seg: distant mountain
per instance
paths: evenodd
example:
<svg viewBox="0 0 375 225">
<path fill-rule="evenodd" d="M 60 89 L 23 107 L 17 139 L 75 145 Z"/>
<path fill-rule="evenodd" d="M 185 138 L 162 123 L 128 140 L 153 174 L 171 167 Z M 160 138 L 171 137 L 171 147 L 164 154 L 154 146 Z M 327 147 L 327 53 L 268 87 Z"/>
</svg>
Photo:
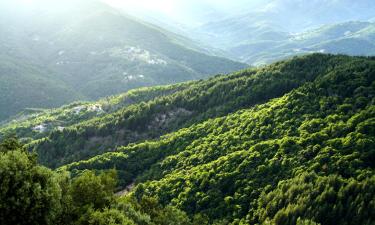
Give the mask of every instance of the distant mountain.
<svg viewBox="0 0 375 225">
<path fill-rule="evenodd" d="M 6 1 L 0 3 L 1 56 L 11 59 L 16 67 L 26 64 L 41 69 L 37 74 L 52 83 L 71 89 L 69 96 L 54 95 L 46 90 L 45 94 L 50 96 L 37 101 L 28 101 L 28 104 L 11 104 L 20 101 L 21 95 L 12 95 L 2 101 L 7 102 L 12 110 L 2 107 L 2 119 L 26 107 L 47 107 L 58 105 L 62 102 L 66 103 L 72 100 L 93 99 L 122 92 L 137 87 L 165 84 L 204 78 L 219 73 L 225 73 L 246 67 L 246 65 L 223 58 L 212 56 L 204 49 L 188 39 L 126 15 L 101 2 L 85 0 L 77 1 L 44 1 L 40 0 L 40 4 L 29 5 L 23 1 Z M 37 92 L 35 81 L 29 74 L 28 69 L 22 70 L 22 76 L 33 80 L 28 88 L 33 92 Z M 0 81 L 0 90 L 11 89 L 5 82 Z M 0 75 L 5 77 L 7 68 L 0 67 Z M 46 72 L 50 76 L 43 76 Z M 45 85 L 53 89 L 52 85 Z"/>
<path fill-rule="evenodd" d="M 261 7 L 255 10 L 255 13 L 265 21 L 283 28 L 285 30 L 291 32 L 303 31 L 307 29 L 316 28 L 328 24 L 340 23 L 351 20 L 366 21 L 373 17 L 375 10 L 375 3 L 370 0 L 361 0 L 357 1 L 345 0 L 312 0 L 307 2 L 302 0 L 269 0 Z"/>
<path fill-rule="evenodd" d="M 209 43 L 213 46 L 228 52 L 228 56 L 239 59 L 250 64 L 259 64 L 272 62 L 298 53 L 294 52 L 293 48 L 300 49 L 309 52 L 323 49 L 330 53 L 339 53 L 369 55 L 373 54 L 373 42 L 374 44 L 372 24 L 365 24 L 375 16 L 375 2 L 367 0 L 356 1 L 342 0 L 330 1 L 332 0 L 315 0 L 311 1 L 291 0 L 267 0 L 255 7 L 247 7 L 244 3 L 242 13 L 229 14 L 225 17 L 213 18 L 208 22 L 200 26 L 191 29 L 191 35 L 205 43 Z M 308 33 L 313 33 L 321 39 L 311 37 L 311 41 L 305 42 L 295 40 L 302 36 L 309 35 Z M 334 33 L 338 32 L 335 37 L 329 36 L 325 36 L 328 32 Z M 345 31 L 354 32 L 359 32 L 349 38 L 349 34 Z M 367 26 L 371 27 L 362 33 L 357 29 L 366 29 Z M 347 21 L 366 21 L 364 22 L 349 22 Z M 339 30 L 346 30 L 340 34 Z M 349 50 L 347 45 L 351 45 Z M 297 47 L 287 47 L 289 46 L 299 46 Z"/>
<path fill-rule="evenodd" d="M 347 22 L 343 23 L 323 26 L 323 27 L 296 34 L 291 34 L 280 32 L 264 32 L 260 38 L 257 36 L 234 47 L 227 49 L 233 55 L 237 55 L 243 61 L 256 65 L 269 63 L 295 55 L 307 54 L 315 52 L 341 54 L 358 55 L 370 56 L 375 54 L 375 23 L 365 22 Z"/>
<path fill-rule="evenodd" d="M 245 34 L 251 34 L 254 27 L 262 25 L 271 27 L 275 29 L 280 29 L 286 32 L 299 32 L 329 24 L 340 23 L 352 20 L 359 21 L 367 21 L 374 17 L 375 13 L 375 3 L 370 0 L 351 1 L 349 0 L 313 0 L 308 2 L 301 0 L 266 0 L 256 4 L 250 4 L 243 2 L 241 11 L 236 10 L 234 14 L 229 12 L 226 17 L 212 17 L 208 22 L 197 28 L 197 31 L 214 34 L 219 34 L 225 31 L 234 37 L 241 36 Z"/>
</svg>

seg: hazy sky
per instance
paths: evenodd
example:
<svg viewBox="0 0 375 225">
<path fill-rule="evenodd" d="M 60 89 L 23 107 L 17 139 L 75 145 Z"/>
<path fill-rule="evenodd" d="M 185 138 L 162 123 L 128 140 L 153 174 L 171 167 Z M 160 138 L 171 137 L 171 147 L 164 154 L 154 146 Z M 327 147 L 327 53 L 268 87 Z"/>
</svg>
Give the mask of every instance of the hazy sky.
<svg viewBox="0 0 375 225">
<path fill-rule="evenodd" d="M 103 1 L 111 4 L 117 6 L 133 8 L 140 8 L 157 11 L 172 13 L 173 10 L 179 10 L 184 7 L 192 7 L 211 6 L 217 8 L 225 9 L 229 7 L 231 8 L 242 4 L 248 2 L 256 2 L 253 0 L 103 0 Z M 258 1 L 260 0 L 255 0 Z"/>
<path fill-rule="evenodd" d="M 156 18 L 160 21 L 167 21 L 172 23 L 174 22 L 191 25 L 207 22 L 207 18 L 220 17 L 225 15 L 230 12 L 234 12 L 236 8 L 240 9 L 244 4 L 248 5 L 260 1 L 269 1 L 267 0 L 98 0 L 107 3 L 118 8 L 120 8 L 137 17 L 150 19 Z M 90 0 L 0 0 L 0 6 L 5 2 L 21 7 L 46 8 L 59 8 L 58 5 L 68 2 L 74 5 L 81 1 L 92 1 Z"/>
<path fill-rule="evenodd" d="M 178 22 L 188 24 L 204 22 L 205 15 L 215 13 L 219 16 L 238 10 L 241 10 L 241 6 L 253 4 L 261 2 L 266 0 L 101 0 L 113 6 L 119 7 L 133 13 L 138 13 L 142 16 L 156 16 L 159 18 L 163 16 L 174 19 Z"/>
</svg>

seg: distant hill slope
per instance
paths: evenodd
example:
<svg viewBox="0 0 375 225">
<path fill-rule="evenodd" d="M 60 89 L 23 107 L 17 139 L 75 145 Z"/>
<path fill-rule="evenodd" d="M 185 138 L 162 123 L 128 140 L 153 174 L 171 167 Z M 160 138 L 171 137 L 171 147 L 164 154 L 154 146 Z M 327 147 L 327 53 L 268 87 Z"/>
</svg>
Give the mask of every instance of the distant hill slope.
<svg viewBox="0 0 375 225">
<path fill-rule="evenodd" d="M 243 33 L 249 33 L 249 29 L 255 25 L 266 24 L 275 28 L 280 28 L 288 32 L 299 32 L 329 24 L 342 23 L 348 21 L 367 21 L 373 18 L 375 13 L 374 2 L 370 0 L 362 0 L 354 2 L 350 0 L 312 0 L 307 2 L 300 0 L 265 0 L 261 1 L 254 1 L 250 3 L 244 0 L 238 7 L 243 10 L 235 10 L 234 13 L 229 12 L 227 17 L 223 16 L 219 17 L 215 15 L 199 28 L 199 30 L 213 33 L 225 31 Z M 240 28 L 240 30 L 232 29 L 230 28 Z M 223 26 L 225 24 L 228 26 Z"/>
<path fill-rule="evenodd" d="M 356 55 L 374 55 L 374 24 L 366 24 L 372 19 L 375 12 L 375 2 L 368 0 L 359 1 L 341 0 L 336 1 L 326 0 L 316 0 L 307 2 L 298 0 L 266 0 L 254 7 L 244 3 L 242 13 L 235 13 L 220 17 L 214 17 L 206 23 L 190 30 L 190 34 L 201 41 L 228 52 L 228 56 L 235 58 L 254 65 L 269 63 L 294 55 L 302 54 L 294 50 L 300 49 L 304 52 L 317 52 L 323 49 L 329 53 L 338 53 Z M 306 33 L 314 33 L 322 39 L 312 39 L 308 42 L 294 39 L 308 34 Z M 338 30 L 345 29 L 343 33 L 338 33 L 334 38 L 325 36 L 327 29 L 334 33 Z M 344 32 L 348 31 L 353 33 L 355 29 L 358 33 L 352 35 Z M 361 32 L 356 28 L 361 27 L 367 31 Z M 369 26 L 368 30 L 362 25 Z M 349 21 L 364 21 L 362 22 L 351 22 Z"/>
<path fill-rule="evenodd" d="M 74 90 L 68 85 L 62 81 L 51 75 L 51 71 L 46 70 L 38 66 L 29 65 L 27 61 L 5 58 L 7 57 L 0 57 L 0 120 L 6 118 L 10 115 L 14 115 L 24 108 L 31 107 L 57 107 L 72 101 L 83 98 L 79 93 Z"/>
<path fill-rule="evenodd" d="M 375 59 L 338 56 L 313 55 L 275 64 L 262 70 L 269 75 L 270 84 L 277 86 L 281 79 L 286 82 L 293 77 L 302 83 L 281 97 L 268 100 L 264 104 L 248 105 L 244 109 L 228 115 L 196 124 L 154 140 L 117 148 L 116 151 L 97 156 L 89 160 L 73 163 L 62 168 L 77 174 L 86 169 L 95 171 L 117 168 L 124 186 L 134 182 L 138 185 L 132 190 L 132 194 L 140 200 L 143 196 L 154 196 L 163 204 L 172 204 L 192 215 L 204 215 L 221 224 L 373 224 L 375 218 L 372 212 L 375 208 L 372 200 L 375 196 L 375 137 L 374 126 L 375 110 L 374 106 L 375 88 Z M 251 96 L 266 97 L 262 95 L 257 95 L 259 86 L 249 86 L 248 91 L 239 91 L 232 99 L 239 102 Z M 221 87 L 222 92 L 232 79 L 241 77 L 241 73 L 217 81 L 213 87 Z M 264 78 L 261 70 L 256 74 L 248 75 L 242 74 L 242 79 L 249 76 L 256 80 Z M 190 105 L 186 103 L 178 106 L 189 109 Z M 203 96 L 204 91 L 197 91 L 196 96 Z M 237 82 L 235 89 L 241 90 L 241 84 Z M 82 138 L 88 133 L 84 132 L 75 138 Z M 200 105 L 196 104 L 194 109 L 199 109 Z M 52 148 L 46 148 L 42 155 Z M 303 68 L 303 73 L 295 73 Z M 146 119 L 151 114 L 144 114 Z M 60 138 L 60 143 L 67 139 Z M 186 92 L 186 98 L 190 99 Z"/>
<path fill-rule="evenodd" d="M 81 1 L 63 1 L 43 2 L 39 5 L 29 5 L 15 1 L 5 1 L 0 3 L 1 56 L 12 59 L 16 66 L 26 64 L 40 68 L 39 76 L 70 88 L 72 95 L 79 96 L 72 99 L 78 100 L 87 99 L 95 99 L 139 87 L 173 83 L 191 80 L 196 80 L 220 73 L 226 73 L 247 67 L 246 65 L 226 59 L 209 55 L 191 40 L 130 17 L 98 1 L 79 0 Z M 11 105 L 12 111 L 2 108 L 2 115 L 0 120 L 26 107 L 48 107 L 69 102 L 69 97 L 51 98 L 45 99 L 42 105 L 37 102 L 31 101 L 27 104 Z M 11 95 L 6 101 L 10 103 L 20 101 L 17 95 Z M 26 68 L 22 73 L 24 77 L 34 78 Z M 8 88 L 6 83 L 0 83 L 2 90 Z M 6 73 L 1 69 L 0 74 Z M 45 77 L 46 72 L 50 77 Z"/>
<path fill-rule="evenodd" d="M 319 28 L 296 34 L 290 34 L 277 32 L 265 31 L 264 30 L 262 38 L 255 38 L 251 40 L 245 41 L 241 44 L 229 50 L 232 54 L 240 56 L 242 60 L 254 64 L 263 64 L 268 63 L 295 55 L 306 54 L 314 52 L 321 52 L 339 54 L 359 55 L 370 56 L 375 54 L 375 23 L 365 22 L 347 22 L 342 24 L 327 25 Z M 263 36 L 268 34 L 268 37 Z"/>
</svg>

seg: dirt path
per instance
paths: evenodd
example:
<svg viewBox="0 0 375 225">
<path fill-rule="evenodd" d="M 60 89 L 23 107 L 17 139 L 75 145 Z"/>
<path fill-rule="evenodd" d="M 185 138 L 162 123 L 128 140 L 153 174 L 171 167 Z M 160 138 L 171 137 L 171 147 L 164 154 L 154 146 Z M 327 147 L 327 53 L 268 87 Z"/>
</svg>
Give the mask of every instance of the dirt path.
<svg viewBox="0 0 375 225">
<path fill-rule="evenodd" d="M 121 191 L 116 193 L 115 195 L 118 196 L 122 196 L 128 194 L 135 186 L 135 182 L 133 182 L 127 186 L 126 187 L 126 188 Z"/>
</svg>

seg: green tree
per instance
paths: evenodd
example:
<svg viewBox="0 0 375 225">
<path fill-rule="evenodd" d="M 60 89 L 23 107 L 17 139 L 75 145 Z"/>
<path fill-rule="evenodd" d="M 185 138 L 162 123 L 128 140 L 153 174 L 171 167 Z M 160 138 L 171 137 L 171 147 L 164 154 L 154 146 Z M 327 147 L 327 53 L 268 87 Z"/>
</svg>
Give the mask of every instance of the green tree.
<svg viewBox="0 0 375 225">
<path fill-rule="evenodd" d="M 95 210 L 99 209 L 103 209 L 110 206 L 110 204 L 113 200 L 114 196 L 113 194 L 116 186 L 116 173 L 113 169 L 111 171 L 103 173 L 98 176 L 92 171 L 85 171 L 78 177 L 73 180 L 70 193 L 72 197 L 73 203 L 77 210 L 78 210 L 77 214 L 82 214 L 91 207 Z"/>
<path fill-rule="evenodd" d="M 77 223 L 77 225 L 136 225 L 133 221 L 126 217 L 125 214 L 120 211 L 116 209 L 105 209 L 102 211 L 96 211 L 90 210 L 83 216 L 81 218 Z"/>
<path fill-rule="evenodd" d="M 38 225 L 49 224 L 53 224 L 53 222 L 60 213 L 61 209 L 60 198 L 61 200 L 61 190 L 59 186 L 57 178 L 52 171 L 44 167 L 39 166 L 36 161 L 34 156 L 21 149 L 19 143 L 14 139 L 10 139 L 5 141 L 1 144 L 0 161 L 0 224 Z"/>
</svg>

